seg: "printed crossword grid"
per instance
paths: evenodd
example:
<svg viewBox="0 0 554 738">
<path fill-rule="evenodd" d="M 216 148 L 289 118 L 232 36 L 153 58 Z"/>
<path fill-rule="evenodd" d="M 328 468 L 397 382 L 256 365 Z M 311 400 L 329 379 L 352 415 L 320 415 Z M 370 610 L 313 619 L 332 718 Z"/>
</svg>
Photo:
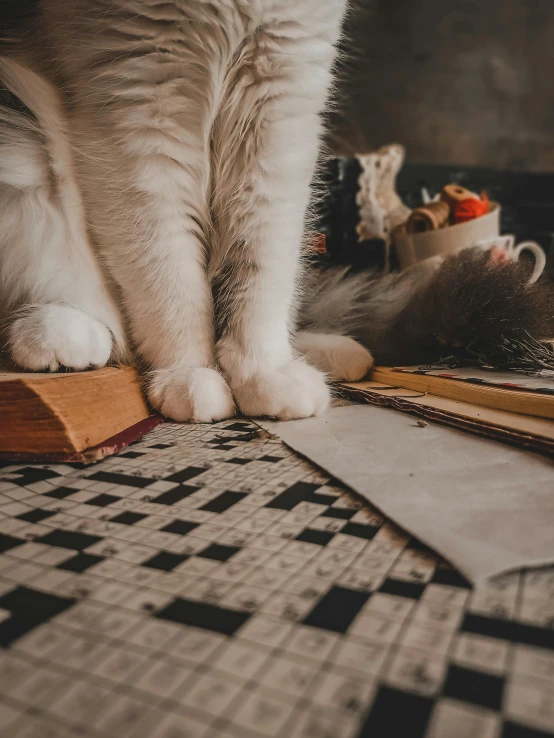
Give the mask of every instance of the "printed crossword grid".
<svg viewBox="0 0 554 738">
<path fill-rule="evenodd" d="M 554 736 L 554 569 L 539 569 L 503 577 L 474 591 L 460 575 L 349 492 L 273 438 L 246 422 L 229 421 L 211 426 L 162 425 L 124 453 L 96 465 L 4 466 L 0 471 L 0 735 L 12 738 L 65 738 L 76 735 L 103 738 L 525 738 Z"/>
</svg>

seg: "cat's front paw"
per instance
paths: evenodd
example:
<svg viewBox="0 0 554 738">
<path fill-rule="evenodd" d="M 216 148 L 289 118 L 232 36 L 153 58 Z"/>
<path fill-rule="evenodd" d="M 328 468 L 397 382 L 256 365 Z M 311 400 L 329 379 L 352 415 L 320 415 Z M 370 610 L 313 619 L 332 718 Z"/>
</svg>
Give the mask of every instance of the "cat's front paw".
<svg viewBox="0 0 554 738">
<path fill-rule="evenodd" d="M 235 414 L 235 406 L 231 392 L 223 377 L 214 369 L 200 367 L 198 368 L 178 368 L 153 371 L 150 382 L 148 394 L 152 406 L 168 418 L 182 422 L 190 421 L 207 423 L 225 419 Z"/>
<path fill-rule="evenodd" d="M 38 371 L 47 369 L 54 371 L 61 366 L 77 370 L 81 370 L 91 366 L 96 367 L 104 366 L 109 359 L 112 349 L 112 336 L 107 327 L 95 318 L 78 309 L 69 306 L 49 304 L 51 305 L 33 306 L 16 318 L 9 329 L 8 346 L 11 356 L 15 363 L 23 368 Z"/>
<path fill-rule="evenodd" d="M 322 374 L 301 359 L 296 359 L 276 369 L 268 369 L 255 374 L 247 380 L 232 384 L 233 393 L 238 406 L 246 416 L 254 417 L 267 416 L 285 420 L 303 418 L 322 413 L 328 408 L 330 400 L 330 392 Z"/>
</svg>

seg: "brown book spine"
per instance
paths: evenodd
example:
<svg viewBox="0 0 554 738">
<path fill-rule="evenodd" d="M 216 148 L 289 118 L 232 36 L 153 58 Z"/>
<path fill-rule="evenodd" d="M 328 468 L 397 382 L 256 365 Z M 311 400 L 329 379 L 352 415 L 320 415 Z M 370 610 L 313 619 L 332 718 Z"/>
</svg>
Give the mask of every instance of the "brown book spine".
<svg viewBox="0 0 554 738">
<path fill-rule="evenodd" d="M 55 375 L 15 371 L 3 374 L 0 383 L 0 452 L 20 453 L 79 453 L 98 444 L 149 417 L 150 413 L 143 396 L 139 376 L 132 367 L 106 367 L 98 370 Z"/>
</svg>

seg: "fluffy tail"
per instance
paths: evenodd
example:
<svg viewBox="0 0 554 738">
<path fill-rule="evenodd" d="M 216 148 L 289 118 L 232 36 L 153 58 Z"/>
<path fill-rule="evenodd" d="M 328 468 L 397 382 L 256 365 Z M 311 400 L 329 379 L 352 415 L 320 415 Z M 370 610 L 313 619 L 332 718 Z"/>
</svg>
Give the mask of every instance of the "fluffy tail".
<svg viewBox="0 0 554 738">
<path fill-rule="evenodd" d="M 402 273 L 383 276 L 369 272 L 352 274 L 346 269 L 315 270 L 311 273 L 305 304 L 301 313 L 301 327 L 305 330 L 323 333 L 337 333 L 355 338 L 372 352 L 376 362 L 384 364 L 417 363 L 434 361 L 451 355 L 472 352 L 476 347 L 497 345 L 505 339 L 522 337 L 527 334 L 537 340 L 554 339 L 554 282 L 547 274 L 534 284 L 527 284 L 531 271 L 529 263 L 521 262 L 498 265 L 491 260 L 489 253 L 474 249 L 468 249 L 441 263 L 430 260 Z"/>
</svg>

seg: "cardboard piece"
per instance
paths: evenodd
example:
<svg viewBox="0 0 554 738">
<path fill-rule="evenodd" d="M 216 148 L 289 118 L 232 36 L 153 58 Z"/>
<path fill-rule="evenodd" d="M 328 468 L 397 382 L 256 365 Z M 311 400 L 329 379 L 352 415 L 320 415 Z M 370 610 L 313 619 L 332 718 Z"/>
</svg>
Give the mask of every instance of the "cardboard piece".
<svg viewBox="0 0 554 738">
<path fill-rule="evenodd" d="M 377 407 L 358 405 L 331 409 L 326 415 L 297 421 L 281 422 L 262 421 L 262 427 L 280 438 L 291 447 L 352 488 L 394 521 L 438 552 L 474 582 L 515 569 L 554 563 L 554 462 L 547 458 L 434 423 L 421 427 L 408 415 Z"/>
<path fill-rule="evenodd" d="M 383 407 L 388 407 L 417 416 L 424 419 L 445 424 L 469 432 L 542 453 L 554 456 L 554 420 L 530 416 L 481 406 L 467 402 L 442 397 L 425 392 L 419 392 L 370 380 L 354 383 L 344 383 L 340 385 L 342 392 L 360 402 L 366 402 Z"/>
</svg>

